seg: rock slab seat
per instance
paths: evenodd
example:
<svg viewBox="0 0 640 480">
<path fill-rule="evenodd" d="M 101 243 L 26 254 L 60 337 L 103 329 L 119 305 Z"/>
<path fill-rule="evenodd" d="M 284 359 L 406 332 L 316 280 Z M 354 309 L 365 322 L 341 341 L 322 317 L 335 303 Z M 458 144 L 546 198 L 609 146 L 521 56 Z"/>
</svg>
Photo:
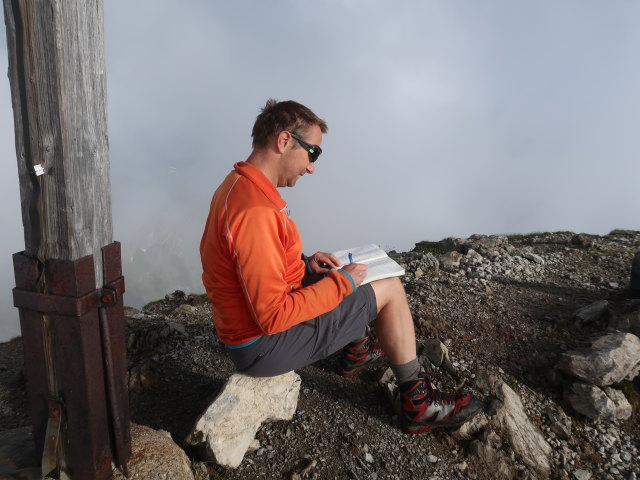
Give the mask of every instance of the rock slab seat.
<svg viewBox="0 0 640 480">
<path fill-rule="evenodd" d="M 224 466 L 234 468 L 238 467 L 262 423 L 281 420 L 290 420 L 295 413 L 300 387 L 300 378 L 294 371 L 276 377 L 258 378 L 235 374 L 230 377 L 221 392 L 198 420 L 192 432 L 187 438 L 187 442 L 195 446 L 204 445 L 208 459 Z"/>
</svg>

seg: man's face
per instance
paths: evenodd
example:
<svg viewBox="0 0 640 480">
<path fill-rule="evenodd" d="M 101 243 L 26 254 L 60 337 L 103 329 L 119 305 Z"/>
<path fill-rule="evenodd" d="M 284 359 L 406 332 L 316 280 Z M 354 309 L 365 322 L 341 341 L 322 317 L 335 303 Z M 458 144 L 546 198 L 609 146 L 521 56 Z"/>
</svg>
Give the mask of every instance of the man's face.
<svg viewBox="0 0 640 480">
<path fill-rule="evenodd" d="M 293 187 L 301 176 L 307 173 L 312 174 L 315 170 L 315 164 L 310 161 L 308 152 L 291 136 L 282 159 L 278 187 Z M 306 142 L 313 145 L 320 145 L 322 141 L 322 133 L 319 126 L 313 125 L 301 138 Z"/>
</svg>

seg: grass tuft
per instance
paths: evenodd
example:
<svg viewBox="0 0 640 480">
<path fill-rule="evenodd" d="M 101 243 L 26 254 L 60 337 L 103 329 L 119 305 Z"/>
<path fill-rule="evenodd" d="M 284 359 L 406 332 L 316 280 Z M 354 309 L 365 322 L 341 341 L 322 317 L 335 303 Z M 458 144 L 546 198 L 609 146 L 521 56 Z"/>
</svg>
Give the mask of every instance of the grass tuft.
<svg viewBox="0 0 640 480">
<path fill-rule="evenodd" d="M 435 255 L 439 255 L 444 253 L 443 241 L 420 241 L 415 244 L 413 251 L 423 253 L 431 253 Z"/>
</svg>

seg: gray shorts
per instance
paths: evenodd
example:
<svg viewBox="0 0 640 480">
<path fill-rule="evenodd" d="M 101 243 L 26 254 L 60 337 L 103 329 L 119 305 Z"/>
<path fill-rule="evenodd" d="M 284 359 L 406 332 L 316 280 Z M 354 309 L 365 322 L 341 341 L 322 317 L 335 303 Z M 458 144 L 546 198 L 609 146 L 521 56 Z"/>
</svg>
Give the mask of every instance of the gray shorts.
<svg viewBox="0 0 640 480">
<path fill-rule="evenodd" d="M 239 348 L 228 348 L 227 352 L 239 372 L 250 376 L 263 377 L 276 376 L 306 366 L 329 356 L 352 341 L 365 336 L 367 326 L 373 322 L 377 315 L 377 305 L 374 291 L 369 283 L 360 287 L 353 293 L 348 296 L 333 310 L 308 321 L 296 325 L 283 332 L 271 335 L 264 335 L 252 344 Z"/>
</svg>

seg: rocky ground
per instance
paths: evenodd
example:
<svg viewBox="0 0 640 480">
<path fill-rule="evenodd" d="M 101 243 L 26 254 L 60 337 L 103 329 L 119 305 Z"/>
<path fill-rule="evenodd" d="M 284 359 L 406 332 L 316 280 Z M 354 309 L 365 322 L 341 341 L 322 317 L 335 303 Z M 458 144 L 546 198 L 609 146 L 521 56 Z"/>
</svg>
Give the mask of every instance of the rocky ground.
<svg viewBox="0 0 640 480">
<path fill-rule="evenodd" d="M 420 243 L 413 252 L 391 253 L 408 271 L 403 278 L 416 324 L 419 351 L 432 339 L 439 338 L 448 349 L 451 364 L 438 368 L 421 357 L 440 389 L 471 388 L 487 403 L 486 414 L 490 418 L 493 403 L 476 380 L 489 371 L 499 376 L 519 397 L 530 420 L 551 447 L 551 479 L 634 479 L 640 476 L 640 429 L 639 414 L 640 380 L 617 382 L 612 388 L 623 391 L 634 410 L 629 418 L 616 420 L 594 420 L 574 411 L 564 395 L 571 380 L 555 367 L 563 353 L 589 344 L 590 339 L 607 331 L 638 328 L 627 318 L 640 310 L 640 303 L 627 298 L 632 258 L 640 248 L 640 232 L 615 231 L 606 236 L 578 235 L 568 232 L 503 237 L 497 236 Z M 126 309 L 132 421 L 169 432 L 190 457 L 196 479 L 312 478 L 325 479 L 460 479 L 531 478 L 541 475 L 532 470 L 514 445 L 499 430 L 465 437 L 442 430 L 415 436 L 401 434 L 394 411 L 379 381 L 385 368 L 373 368 L 347 380 L 335 374 L 336 356 L 299 370 L 302 383 L 297 409 L 292 420 L 264 425 L 257 434 L 260 448 L 247 454 L 239 469 L 227 469 L 202 459 L 201 453 L 183 441 L 200 415 L 219 392 L 233 369 L 214 333 L 206 297 L 175 292 L 141 310 Z M 0 431 L 29 424 L 21 369 L 21 342 L 16 340 L 0 345 Z M 576 316 L 577 310 L 601 300 L 608 301 L 596 316 Z M 493 461 L 480 452 L 478 445 L 490 445 L 495 455 Z"/>
</svg>

